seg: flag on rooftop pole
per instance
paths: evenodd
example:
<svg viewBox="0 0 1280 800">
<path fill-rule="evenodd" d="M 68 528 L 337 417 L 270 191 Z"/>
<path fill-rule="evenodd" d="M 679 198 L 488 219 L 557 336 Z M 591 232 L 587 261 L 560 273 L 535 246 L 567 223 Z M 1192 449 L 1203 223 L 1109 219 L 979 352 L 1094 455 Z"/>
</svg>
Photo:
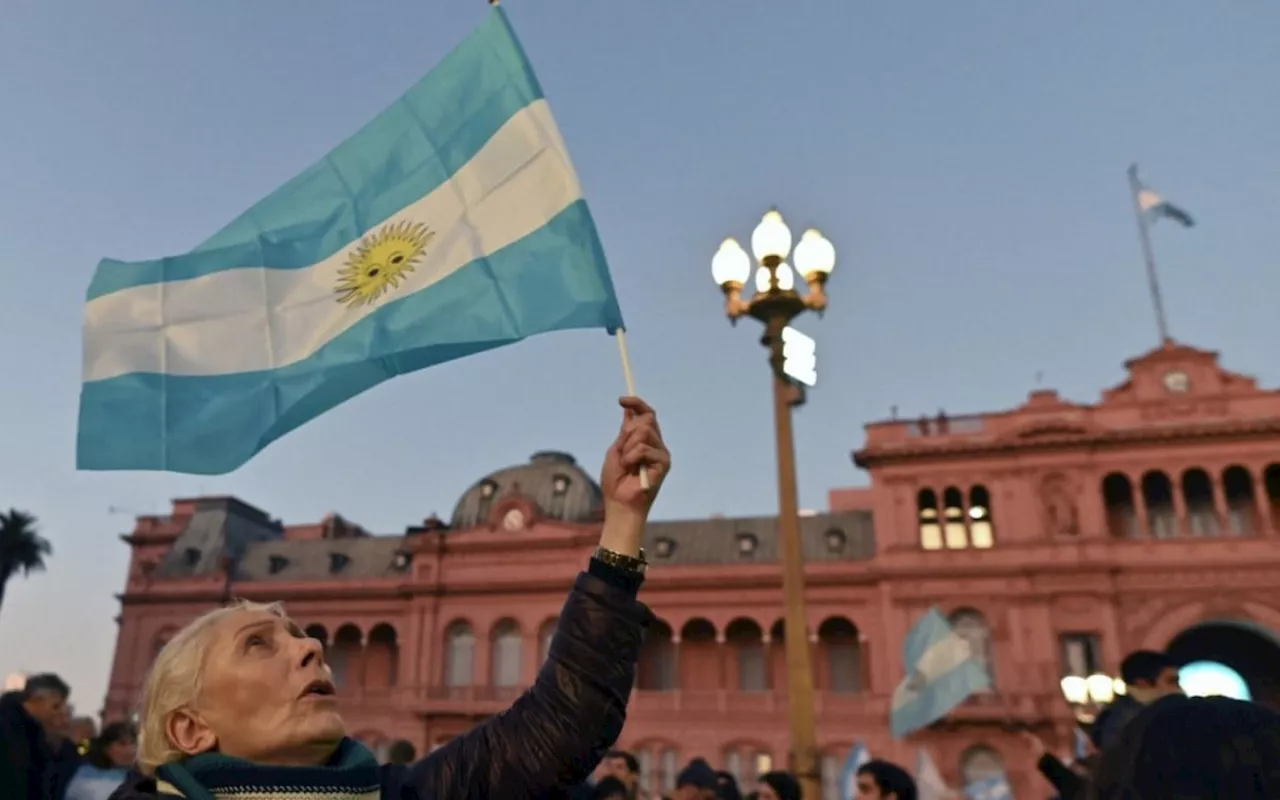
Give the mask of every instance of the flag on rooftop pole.
<svg viewBox="0 0 1280 800">
<path fill-rule="evenodd" d="M 974 693 L 990 687 L 990 679 L 986 668 L 974 658 L 968 642 L 954 631 L 946 619 L 936 608 L 930 608 L 911 628 L 904 645 L 904 659 L 908 674 L 895 690 L 892 700 L 890 719 L 892 736 L 899 739 L 940 719 Z"/>
<path fill-rule="evenodd" d="M 282 435 L 391 377 L 556 330 L 597 327 L 621 334 L 623 321 L 603 251 L 568 153 L 534 73 L 501 7 L 493 7 L 484 22 L 409 91 L 365 127 L 189 254 L 141 262 L 102 261 L 91 281 L 85 311 L 84 356 L 77 457 L 79 469 L 132 469 L 217 474 L 234 470 Z"/>
<path fill-rule="evenodd" d="M 1153 191 L 1140 185 L 1138 189 L 1137 200 L 1140 208 L 1152 219 L 1167 218 L 1177 222 L 1185 227 L 1194 227 L 1194 221 L 1190 214 L 1180 207 L 1175 205 Z"/>
<path fill-rule="evenodd" d="M 1158 335 L 1161 345 L 1170 340 L 1169 332 L 1150 234 L 1151 223 L 1162 217 L 1171 219 L 1186 227 L 1192 227 L 1194 222 L 1190 215 L 1183 209 L 1169 202 L 1143 184 L 1138 175 L 1138 165 L 1132 164 L 1128 171 L 1129 180 L 1150 296 L 1156 321 Z"/>
</svg>

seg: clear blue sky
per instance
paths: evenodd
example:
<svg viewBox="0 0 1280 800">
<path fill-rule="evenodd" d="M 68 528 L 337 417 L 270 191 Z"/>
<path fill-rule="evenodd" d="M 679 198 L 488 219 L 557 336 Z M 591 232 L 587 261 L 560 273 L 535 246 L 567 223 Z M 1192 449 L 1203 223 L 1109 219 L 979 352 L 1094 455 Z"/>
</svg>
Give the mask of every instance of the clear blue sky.
<svg viewBox="0 0 1280 800">
<path fill-rule="evenodd" d="M 597 216 L 629 325 L 639 389 L 659 408 L 678 465 L 656 511 L 665 518 L 775 511 L 768 372 L 752 324 L 727 325 L 708 262 L 723 236 L 747 237 L 762 211 L 776 203 L 795 227 L 819 225 L 839 248 L 829 314 L 799 325 L 819 340 L 821 385 L 797 418 L 802 503 L 822 508 L 828 487 L 863 482 L 848 460 L 866 421 L 889 415 L 1000 409 L 1020 402 L 1041 372 L 1045 383 L 1083 401 L 1121 378 L 1121 361 L 1155 344 L 1124 171 L 1136 159 L 1151 185 L 1201 221 L 1193 231 L 1161 226 L 1155 237 L 1175 336 L 1223 351 L 1229 366 L 1280 384 L 1273 338 L 1280 273 L 1274 231 L 1280 212 L 1280 3 L 1151 0 L 1117 3 L 795 2 L 605 3 L 511 0 L 507 7 L 549 95 Z M 387 383 L 284 439 L 237 473 L 219 478 L 75 472 L 73 462 L 83 293 L 99 257 L 137 259 L 184 252 L 321 155 L 398 96 L 483 17 L 485 3 L 329 0 L 107 3 L 72 0 L 7 4 L 0 30 L 0 256 L 5 302 L 0 321 L 0 366 L 5 377 L 0 502 L 35 512 L 56 549 L 47 573 L 13 581 L 0 615 L 0 671 L 57 669 L 73 682 L 81 709 L 97 710 L 106 684 L 128 551 L 116 536 L 131 527 L 130 512 L 164 512 L 172 496 L 231 492 L 289 521 L 313 521 L 333 509 L 377 531 L 396 533 L 436 511 L 444 516 L 472 480 L 543 448 L 568 449 L 593 468 L 615 429 L 621 377 L 613 341 L 596 331 L 553 335 Z"/>
</svg>

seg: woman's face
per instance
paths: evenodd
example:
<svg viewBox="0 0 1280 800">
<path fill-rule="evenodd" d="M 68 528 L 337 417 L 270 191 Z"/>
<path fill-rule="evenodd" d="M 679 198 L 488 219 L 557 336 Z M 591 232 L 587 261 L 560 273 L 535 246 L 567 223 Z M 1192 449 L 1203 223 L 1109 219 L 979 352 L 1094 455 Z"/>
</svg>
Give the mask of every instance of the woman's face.
<svg viewBox="0 0 1280 800">
<path fill-rule="evenodd" d="M 136 759 L 137 752 L 136 741 L 130 737 L 109 743 L 105 748 L 105 753 L 113 765 L 120 768 L 127 768 L 132 766 Z"/>
<path fill-rule="evenodd" d="M 321 644 L 303 633 L 293 622 L 266 611 L 244 611 L 228 615 L 215 623 L 203 668 L 201 692 L 193 709 L 175 712 L 167 723 L 170 740 L 188 755 L 212 750 L 259 763 L 290 765 L 323 764 L 345 734 L 345 725 L 337 711 L 334 689 Z"/>
<path fill-rule="evenodd" d="M 758 786 L 757 795 L 758 800 L 780 800 L 779 796 L 772 787 L 764 783 L 762 783 Z"/>
</svg>

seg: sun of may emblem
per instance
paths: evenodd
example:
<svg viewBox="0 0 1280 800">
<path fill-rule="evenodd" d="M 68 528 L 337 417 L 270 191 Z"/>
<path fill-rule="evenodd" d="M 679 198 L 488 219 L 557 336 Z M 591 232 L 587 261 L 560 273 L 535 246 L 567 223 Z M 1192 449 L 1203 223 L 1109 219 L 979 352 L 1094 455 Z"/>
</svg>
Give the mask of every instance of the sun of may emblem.
<svg viewBox="0 0 1280 800">
<path fill-rule="evenodd" d="M 350 253 L 345 264 L 339 272 L 336 287 L 337 301 L 351 307 L 358 307 L 372 303 L 385 293 L 398 288 L 415 268 L 435 234 L 425 224 L 404 221 L 385 225 L 377 231 L 366 236 Z"/>
</svg>

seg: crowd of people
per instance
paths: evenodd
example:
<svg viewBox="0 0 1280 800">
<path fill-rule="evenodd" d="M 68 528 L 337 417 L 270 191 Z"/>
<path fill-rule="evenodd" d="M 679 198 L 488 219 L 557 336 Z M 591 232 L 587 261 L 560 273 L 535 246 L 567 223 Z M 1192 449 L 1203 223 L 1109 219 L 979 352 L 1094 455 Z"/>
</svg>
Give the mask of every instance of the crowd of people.
<svg viewBox="0 0 1280 800">
<path fill-rule="evenodd" d="M 285 797 L 312 800 L 531 800 L 742 800 L 735 777 L 696 757 L 680 771 L 670 797 L 640 796 L 639 761 L 628 753 L 610 750 L 622 733 L 645 630 L 654 616 L 637 598 L 648 568 L 640 545 L 649 511 L 671 463 L 652 409 L 636 398 L 623 398 L 623 429 L 607 451 L 600 480 L 606 506 L 599 546 L 569 592 L 536 684 L 507 709 L 420 759 L 408 742 L 390 746 L 382 759 L 346 733 L 321 643 L 307 636 L 279 605 L 238 601 L 208 612 L 175 635 L 158 654 L 145 681 L 136 721 L 110 723 L 89 742 L 77 743 L 71 729 L 70 687 L 54 674 L 37 675 L 0 699 L 0 799 L 5 800 L 217 800 Z M 1062 800 L 1275 800 L 1280 799 L 1280 715 L 1262 705 L 1223 698 L 1187 698 L 1180 693 L 1177 664 L 1161 653 L 1141 652 L 1126 657 L 1121 670 L 1129 691 L 1091 726 L 1095 753 L 1068 768 L 1038 743 L 1041 771 Z M 939 800 L 959 794 L 919 785 L 901 765 L 873 759 L 860 765 L 848 790 L 860 800 Z M 754 800 L 801 800 L 801 785 L 794 774 L 776 770 L 757 777 Z"/>
</svg>

